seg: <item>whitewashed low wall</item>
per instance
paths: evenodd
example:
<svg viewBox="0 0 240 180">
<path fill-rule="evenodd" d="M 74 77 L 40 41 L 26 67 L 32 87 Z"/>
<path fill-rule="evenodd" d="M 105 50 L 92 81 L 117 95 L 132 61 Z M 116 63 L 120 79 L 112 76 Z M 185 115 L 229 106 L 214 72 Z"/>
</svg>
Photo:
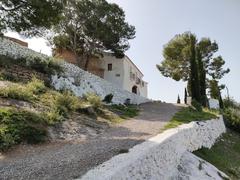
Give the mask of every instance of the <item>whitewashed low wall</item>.
<svg viewBox="0 0 240 180">
<path fill-rule="evenodd" d="M 113 98 L 112 102 L 118 104 L 122 104 L 127 100 L 125 99 L 130 99 L 130 102 L 134 104 L 138 104 L 143 103 L 150 101 L 149 99 L 142 97 L 124 90 L 117 87 L 113 84 L 97 76 L 87 72 L 76 66 L 72 64 L 64 62 L 66 63 L 63 64 L 64 70 L 64 74 L 60 75 L 56 75 L 52 77 L 52 83 L 54 87 L 58 90 L 63 89 L 68 89 L 78 96 L 81 96 L 89 92 L 95 93 L 101 97 L 103 98 L 110 93 L 114 95 Z"/>
<path fill-rule="evenodd" d="M 209 99 L 209 107 L 212 109 L 219 109 L 220 108 L 219 103 L 220 102 L 216 99 Z"/>
<path fill-rule="evenodd" d="M 86 93 L 91 92 L 95 93 L 102 97 L 102 99 L 108 94 L 112 94 L 114 95 L 113 99 L 113 103 L 118 104 L 125 103 L 126 99 L 130 99 L 132 104 L 137 104 L 144 103 L 150 101 L 149 99 L 142 97 L 124 90 L 117 87 L 113 84 L 99 77 L 89 73 L 72 64 L 68 63 L 63 64 L 65 71 L 62 75 L 56 75 L 52 77 L 52 83 L 54 87 L 58 90 L 63 89 L 68 89 L 75 93 L 77 96 L 81 96 Z M 21 58 L 32 58 L 36 57 L 44 59 L 48 57 L 48 56 L 34 51 L 28 48 L 21 46 L 16 43 L 4 38 L 0 38 L 0 55 L 4 55 L 9 56 L 16 59 Z"/>
<path fill-rule="evenodd" d="M 171 179 L 175 177 L 178 173 L 177 166 L 179 165 L 182 155 L 188 151 L 192 152 L 201 148 L 204 147 L 210 148 L 214 144 L 216 140 L 220 135 L 226 131 L 226 129 L 222 117 L 221 118 L 202 122 L 194 122 L 187 124 L 181 126 L 177 128 L 168 130 L 161 134 L 157 136 L 152 138 L 145 142 L 132 148 L 129 153 L 116 156 L 101 165 L 90 171 L 81 178 L 83 180 L 112 180 L 119 179 L 117 180 L 130 179 L 146 179 L 151 180 L 164 179 Z"/>
</svg>

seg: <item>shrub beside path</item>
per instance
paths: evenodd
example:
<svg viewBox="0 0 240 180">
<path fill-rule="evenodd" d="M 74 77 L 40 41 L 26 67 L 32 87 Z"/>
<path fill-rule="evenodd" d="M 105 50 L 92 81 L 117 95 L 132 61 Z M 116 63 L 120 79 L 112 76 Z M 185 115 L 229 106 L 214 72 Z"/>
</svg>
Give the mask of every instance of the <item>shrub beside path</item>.
<svg viewBox="0 0 240 180">
<path fill-rule="evenodd" d="M 58 143 L 47 145 L 25 147 L 22 151 L 14 152 L 0 156 L 0 179 L 25 179 L 23 180 L 32 179 L 51 179 L 56 180 L 74 179 L 80 177 L 92 168 L 108 160 L 117 154 L 127 152 L 127 150 L 149 138 L 158 134 L 164 126 L 181 107 L 173 104 L 154 102 L 152 103 L 147 103 L 140 105 L 141 110 L 139 115 L 136 117 L 114 126 L 110 128 L 103 133 L 84 142 L 78 143 Z"/>
</svg>

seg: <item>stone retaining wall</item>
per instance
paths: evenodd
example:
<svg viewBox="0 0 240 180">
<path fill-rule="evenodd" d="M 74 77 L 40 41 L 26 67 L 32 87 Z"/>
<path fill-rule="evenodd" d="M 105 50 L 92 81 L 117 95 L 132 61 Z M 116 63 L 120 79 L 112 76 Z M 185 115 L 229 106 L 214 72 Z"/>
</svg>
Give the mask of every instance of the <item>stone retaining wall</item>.
<svg viewBox="0 0 240 180">
<path fill-rule="evenodd" d="M 103 98 L 110 93 L 114 95 L 113 99 L 113 103 L 118 104 L 125 103 L 126 99 L 130 99 L 132 104 L 137 104 L 144 103 L 150 101 L 149 99 L 145 98 L 124 90 L 117 87 L 113 84 L 105 80 L 87 72 L 72 64 L 68 63 L 63 63 L 63 65 L 65 72 L 59 75 L 52 76 L 52 83 L 54 87 L 58 90 L 63 89 L 68 89 L 75 93 L 78 97 L 89 92 L 92 92 L 97 94 Z M 43 59 L 49 57 L 45 55 L 34 51 L 28 48 L 21 46 L 18 44 L 7 39 L 0 37 L 0 55 L 8 56 L 16 59 L 23 58 L 33 58 L 37 57 Z"/>
<path fill-rule="evenodd" d="M 216 140 L 220 135 L 226 131 L 226 129 L 222 117 L 218 118 L 220 119 L 215 119 L 207 121 L 197 122 L 193 122 L 188 124 L 182 125 L 180 127 L 168 130 L 163 133 L 156 136 L 143 143 L 132 148 L 129 153 L 116 156 L 101 165 L 90 171 L 80 179 L 85 180 L 112 180 L 119 179 L 117 180 L 130 179 L 146 179 L 151 180 L 164 179 L 173 179 L 177 176 L 178 172 L 178 166 L 183 155 L 185 153 L 188 151 L 192 152 L 199 149 L 203 147 L 210 148 L 214 144 Z"/>
</svg>

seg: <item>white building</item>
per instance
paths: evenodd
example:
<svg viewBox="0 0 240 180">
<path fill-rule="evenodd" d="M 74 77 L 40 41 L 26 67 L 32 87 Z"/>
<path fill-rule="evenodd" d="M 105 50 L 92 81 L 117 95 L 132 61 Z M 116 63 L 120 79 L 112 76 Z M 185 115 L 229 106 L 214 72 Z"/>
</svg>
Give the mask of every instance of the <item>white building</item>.
<svg viewBox="0 0 240 180">
<path fill-rule="evenodd" d="M 104 79 L 118 86 L 118 87 L 147 98 L 148 94 L 148 83 L 143 80 L 143 74 L 138 68 L 131 60 L 130 58 L 125 55 L 124 57 L 120 59 L 110 54 L 104 54 L 104 56 L 102 59 L 101 68 L 104 69 Z"/>
</svg>

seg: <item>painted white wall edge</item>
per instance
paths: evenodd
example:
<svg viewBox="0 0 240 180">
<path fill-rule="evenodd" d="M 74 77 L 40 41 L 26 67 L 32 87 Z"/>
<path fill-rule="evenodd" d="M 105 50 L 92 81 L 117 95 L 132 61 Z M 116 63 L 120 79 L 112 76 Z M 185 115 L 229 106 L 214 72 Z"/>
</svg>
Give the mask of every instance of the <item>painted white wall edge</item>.
<svg viewBox="0 0 240 180">
<path fill-rule="evenodd" d="M 108 161 L 93 169 L 88 172 L 80 179 L 85 180 L 104 180 L 127 179 L 170 179 L 176 176 L 178 172 L 176 167 L 179 165 L 182 155 L 188 151 L 192 152 L 203 147 L 210 148 L 214 144 L 216 140 L 222 133 L 227 132 L 222 117 L 217 118 L 219 119 L 214 119 L 206 121 L 194 122 L 187 124 L 182 125 L 176 128 L 167 130 L 164 132 L 146 141 L 141 144 L 137 145 L 130 149 L 129 153 L 119 155 L 114 157 Z"/>
</svg>

